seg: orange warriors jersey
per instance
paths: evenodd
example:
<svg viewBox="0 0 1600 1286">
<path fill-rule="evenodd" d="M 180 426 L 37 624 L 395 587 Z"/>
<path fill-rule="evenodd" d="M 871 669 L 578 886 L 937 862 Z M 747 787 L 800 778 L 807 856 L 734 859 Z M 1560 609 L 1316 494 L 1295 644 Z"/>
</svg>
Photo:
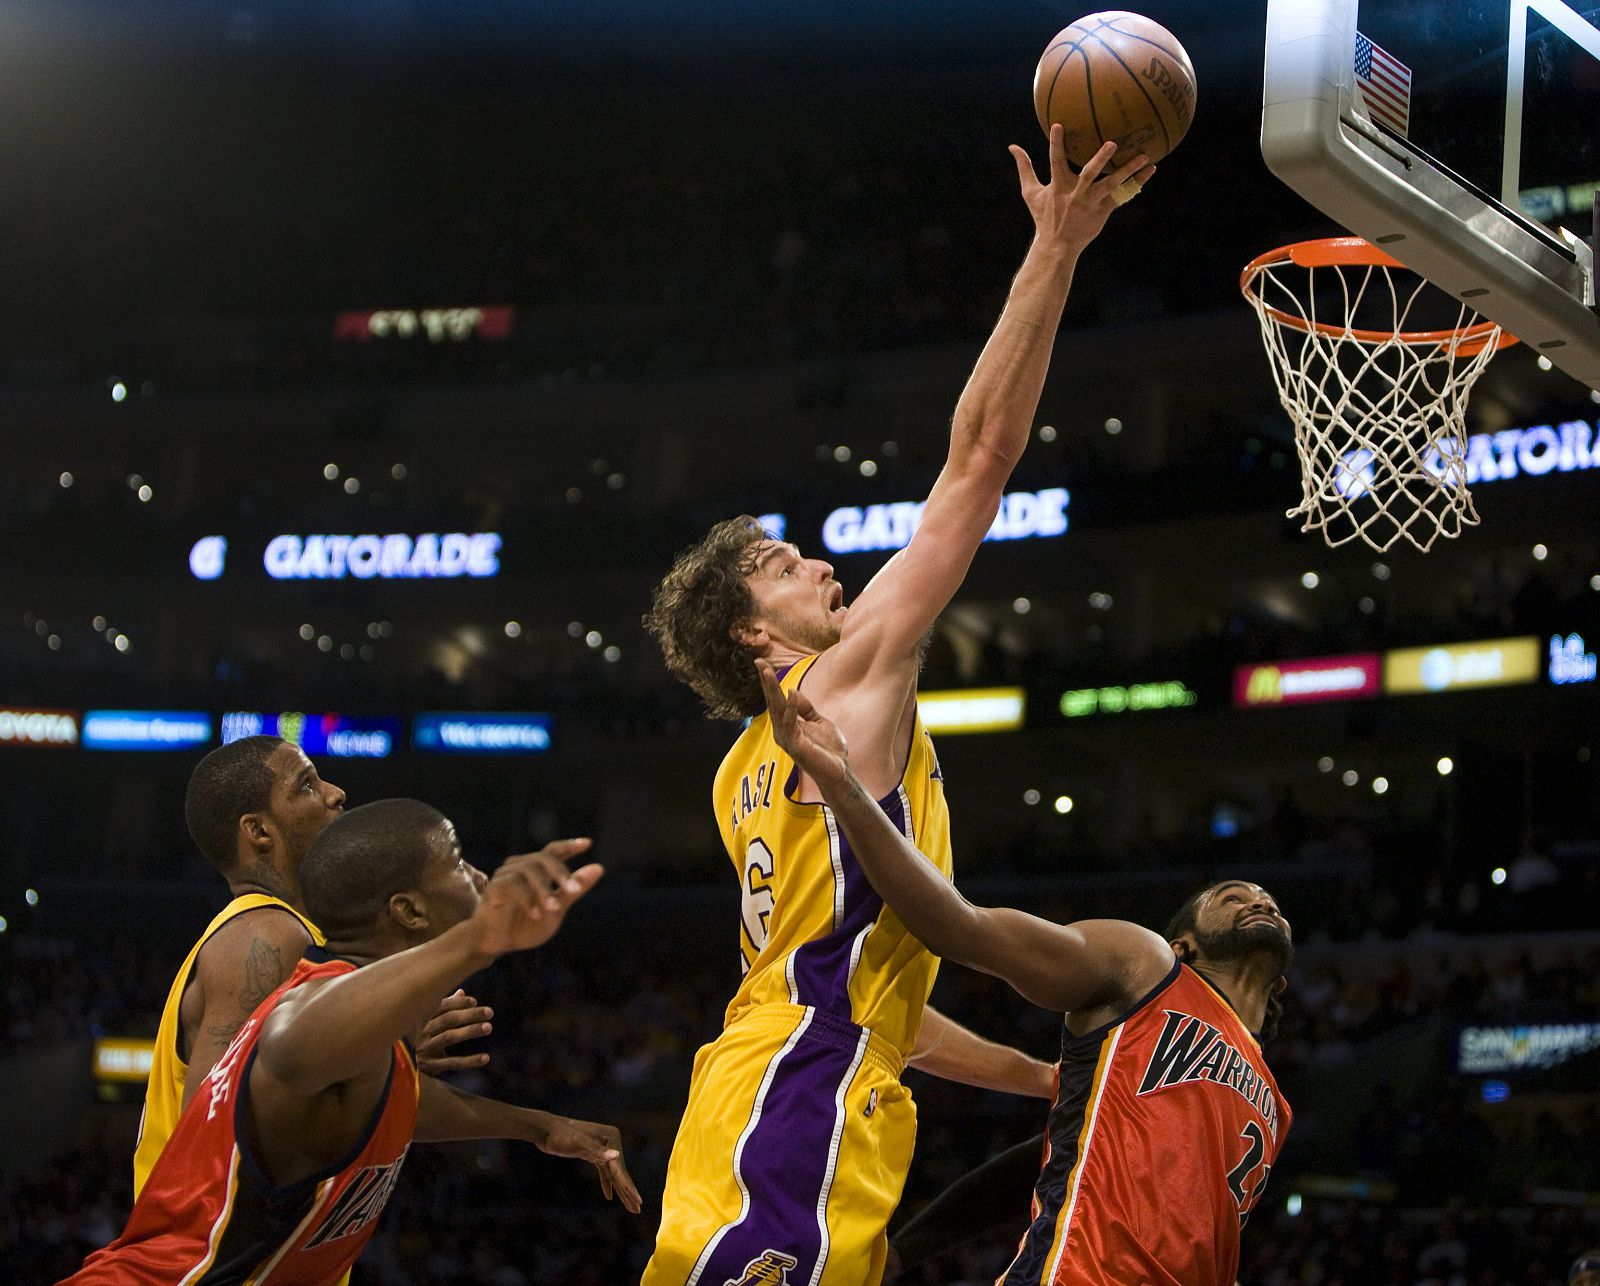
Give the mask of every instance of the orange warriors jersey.
<svg viewBox="0 0 1600 1286">
<path fill-rule="evenodd" d="M 157 1161 L 119 1238 L 93 1254 L 68 1282 L 112 1286 L 326 1286 L 347 1272 L 363 1250 L 393 1189 L 414 1132 L 420 1086 L 411 1054 L 403 1042 L 394 1044 L 389 1079 L 363 1141 L 339 1162 L 289 1185 L 274 1185 L 263 1173 L 249 1142 L 248 1082 L 264 1020 L 289 990 L 306 982 L 351 972 L 355 966 L 312 947 L 290 976 L 249 1018 L 183 1113 L 169 1143 Z"/>
<path fill-rule="evenodd" d="M 1050 1114 L 1044 1162 L 1032 1205 L 1032 1222 L 1000 1286 L 1127 1286 L 1234 1286 L 1239 1260 L 1240 1230 L 1262 1194 L 1291 1123 L 1291 1114 L 1254 1039 L 1223 997 L 1192 969 L 1176 962 L 1169 976 L 1125 1016 L 1081 1037 L 1064 1034 L 1057 1095 Z"/>
</svg>

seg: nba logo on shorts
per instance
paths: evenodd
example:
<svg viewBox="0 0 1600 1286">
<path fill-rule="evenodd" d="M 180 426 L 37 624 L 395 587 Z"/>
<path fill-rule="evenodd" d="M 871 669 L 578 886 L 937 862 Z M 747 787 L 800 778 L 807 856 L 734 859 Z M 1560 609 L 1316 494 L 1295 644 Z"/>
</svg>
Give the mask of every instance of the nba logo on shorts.
<svg viewBox="0 0 1600 1286">
<path fill-rule="evenodd" d="M 789 1286 L 788 1270 L 796 1266 L 798 1261 L 794 1257 L 774 1250 L 768 1249 L 746 1266 L 739 1278 L 726 1281 L 724 1286 Z"/>
</svg>

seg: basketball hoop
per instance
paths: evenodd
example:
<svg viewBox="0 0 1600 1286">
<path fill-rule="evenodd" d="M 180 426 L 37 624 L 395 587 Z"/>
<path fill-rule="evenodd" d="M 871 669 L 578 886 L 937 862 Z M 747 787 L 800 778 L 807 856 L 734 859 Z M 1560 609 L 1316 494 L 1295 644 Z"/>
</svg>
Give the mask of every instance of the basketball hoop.
<svg viewBox="0 0 1600 1286">
<path fill-rule="evenodd" d="M 1386 550 L 1402 537 L 1426 552 L 1440 535 L 1452 537 L 1479 521 L 1467 485 L 1464 418 L 1469 391 L 1495 352 L 1518 341 L 1469 307 L 1439 291 L 1382 250 L 1359 237 L 1301 241 L 1253 259 L 1240 276 L 1241 291 L 1257 313 L 1281 402 L 1293 421 L 1302 470 L 1303 498 L 1287 515 L 1303 517 L 1302 531 L 1319 530 L 1332 548 L 1359 537 L 1378 551 Z M 1407 329 L 1427 310 L 1444 304 L 1446 325 L 1432 329 Z"/>
</svg>

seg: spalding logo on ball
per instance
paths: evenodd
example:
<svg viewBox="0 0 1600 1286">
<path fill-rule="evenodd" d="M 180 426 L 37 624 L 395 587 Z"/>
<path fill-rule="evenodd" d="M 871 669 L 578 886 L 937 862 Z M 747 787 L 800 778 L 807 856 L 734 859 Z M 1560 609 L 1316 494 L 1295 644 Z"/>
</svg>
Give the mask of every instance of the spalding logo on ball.
<svg viewBox="0 0 1600 1286">
<path fill-rule="evenodd" d="M 1057 122 L 1063 127 L 1065 156 L 1076 168 L 1085 165 L 1106 141 L 1116 141 L 1119 151 L 1108 168 L 1114 168 L 1142 151 L 1152 163 L 1160 161 L 1183 139 L 1193 119 L 1196 95 L 1194 70 L 1186 52 L 1170 31 L 1144 16 L 1124 11 L 1108 11 L 1082 17 L 1054 36 L 1039 62 L 1033 84 L 1035 111 L 1045 133 Z"/>
</svg>

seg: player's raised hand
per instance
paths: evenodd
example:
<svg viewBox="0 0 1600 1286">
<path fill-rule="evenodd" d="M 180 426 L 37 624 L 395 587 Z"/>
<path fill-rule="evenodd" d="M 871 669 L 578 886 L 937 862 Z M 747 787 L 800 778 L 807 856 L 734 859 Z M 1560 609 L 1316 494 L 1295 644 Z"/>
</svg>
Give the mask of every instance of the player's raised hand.
<svg viewBox="0 0 1600 1286">
<path fill-rule="evenodd" d="M 1142 153 L 1113 169 L 1106 170 L 1118 148 L 1114 142 L 1106 142 L 1076 175 L 1066 160 L 1061 124 L 1053 124 L 1049 136 L 1049 182 L 1040 182 L 1027 151 L 1014 143 L 1009 149 L 1017 166 L 1022 196 L 1034 219 L 1037 236 L 1079 251 L 1100 233 L 1114 207 L 1128 200 L 1156 171 Z"/>
<path fill-rule="evenodd" d="M 492 1009 L 479 1005 L 477 1000 L 459 989 L 442 1002 L 436 1015 L 423 1027 L 416 1045 L 418 1069 L 425 1075 L 437 1075 L 480 1067 L 489 1062 L 488 1053 L 450 1054 L 449 1050 L 461 1042 L 486 1036 L 492 1031 Z"/>
<path fill-rule="evenodd" d="M 616 1199 L 631 1213 L 640 1213 L 642 1201 L 622 1156 L 620 1133 L 614 1126 L 556 1117 L 545 1139 L 537 1145 L 548 1154 L 587 1161 L 595 1167 L 603 1194 L 609 1200 Z"/>
<path fill-rule="evenodd" d="M 603 867 L 592 863 L 570 872 L 566 863 L 587 851 L 592 844 L 588 837 L 553 841 L 538 852 L 510 857 L 489 878 L 471 922 L 477 934 L 478 949 L 492 955 L 538 947 L 555 935 L 571 905 L 589 891 L 603 874 Z"/>
<path fill-rule="evenodd" d="M 848 747 L 843 735 L 834 723 L 819 713 L 804 692 L 784 693 L 772 666 L 766 660 L 758 659 L 756 665 L 772 723 L 774 738 L 781 749 L 791 756 L 807 775 L 819 783 L 842 783 L 848 775 Z"/>
</svg>

